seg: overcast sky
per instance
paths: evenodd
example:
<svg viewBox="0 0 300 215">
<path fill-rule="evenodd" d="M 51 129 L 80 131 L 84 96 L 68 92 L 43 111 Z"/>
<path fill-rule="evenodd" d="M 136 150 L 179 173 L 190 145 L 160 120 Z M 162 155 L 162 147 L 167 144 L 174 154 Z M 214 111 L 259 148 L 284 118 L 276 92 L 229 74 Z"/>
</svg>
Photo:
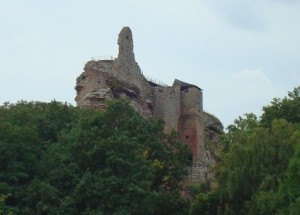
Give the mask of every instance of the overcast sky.
<svg viewBox="0 0 300 215">
<path fill-rule="evenodd" d="M 133 32 L 135 57 L 144 73 L 171 86 L 175 78 L 194 84 L 203 89 L 204 97 L 204 110 L 218 116 L 226 127 L 240 115 L 250 112 L 260 115 L 262 106 L 269 104 L 273 97 L 282 97 L 295 87 L 300 85 L 300 1 L 296 0 L 156 0 L 149 1 L 135 0 L 22 0 L 0 0 L 0 73 L 1 77 L 0 92 L 0 104 L 6 101 L 15 102 L 21 100 L 50 101 L 54 99 L 74 104 L 76 78 L 83 70 L 84 64 L 93 57 L 106 55 L 117 56 L 117 35 L 123 26 L 129 26 Z"/>
</svg>

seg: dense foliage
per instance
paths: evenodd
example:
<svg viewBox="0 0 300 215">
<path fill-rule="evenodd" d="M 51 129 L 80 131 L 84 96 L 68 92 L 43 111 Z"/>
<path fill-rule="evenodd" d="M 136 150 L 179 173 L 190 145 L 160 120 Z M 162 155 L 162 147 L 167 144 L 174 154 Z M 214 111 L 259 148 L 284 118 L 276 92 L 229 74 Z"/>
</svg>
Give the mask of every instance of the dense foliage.
<svg viewBox="0 0 300 215">
<path fill-rule="evenodd" d="M 185 168 L 189 163 L 190 152 L 187 146 L 179 142 L 175 133 L 167 134 L 163 132 L 163 124 L 160 120 L 142 118 L 127 104 L 121 101 L 113 102 L 105 112 L 81 109 L 54 101 L 50 103 L 30 102 L 20 102 L 16 104 L 7 103 L 0 107 L 0 214 L 122 214 L 174 214 L 241 215 L 272 214 L 283 215 L 287 214 L 298 215 L 300 210 L 300 86 L 281 99 L 274 99 L 271 104 L 263 108 L 263 115 L 259 118 L 251 113 L 236 119 L 222 139 L 222 152 L 219 156 L 220 161 L 215 168 L 216 180 L 211 187 L 209 184 L 194 184 L 190 186 L 194 198 L 191 203 L 180 195 L 182 180 L 186 173 Z"/>
<path fill-rule="evenodd" d="M 186 173 L 185 168 L 189 163 L 190 151 L 186 145 L 178 142 L 176 134 L 164 134 L 163 129 L 163 124 L 160 120 L 142 118 L 127 104 L 121 101 L 115 102 L 110 105 L 106 112 L 80 109 L 54 101 L 50 103 L 32 102 L 20 102 L 16 104 L 7 103 L 0 107 L 0 214 L 162 214 L 186 214 L 189 202 L 180 195 L 182 178 Z"/>
<path fill-rule="evenodd" d="M 300 97 L 300 86 L 291 92 L 283 99 L 274 99 L 270 105 L 263 108 L 264 112 L 259 120 L 254 114 L 245 114 L 245 118 L 239 117 L 233 124 L 228 127 L 228 131 L 223 140 L 223 153 L 221 163 L 216 167 L 218 187 L 214 189 L 199 192 L 196 196 L 190 210 L 191 214 L 231 214 L 235 215 L 252 214 L 263 214 L 267 215 L 272 214 L 278 214 L 282 215 L 289 214 L 294 215 L 299 214 L 300 208 Z"/>
</svg>

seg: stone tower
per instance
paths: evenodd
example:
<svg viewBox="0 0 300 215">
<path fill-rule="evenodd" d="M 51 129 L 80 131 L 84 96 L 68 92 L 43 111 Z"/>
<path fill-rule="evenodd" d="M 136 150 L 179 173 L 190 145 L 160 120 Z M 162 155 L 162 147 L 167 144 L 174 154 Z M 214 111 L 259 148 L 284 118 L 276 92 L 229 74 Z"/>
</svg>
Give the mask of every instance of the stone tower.
<svg viewBox="0 0 300 215">
<path fill-rule="evenodd" d="M 119 79 L 117 80 L 123 81 L 132 86 L 133 87 L 137 87 L 140 91 L 142 87 L 142 77 L 140 68 L 138 64 L 135 60 L 135 58 L 133 50 L 133 42 L 132 33 L 129 27 L 124 27 L 119 34 L 118 42 L 119 48 L 119 53 L 117 58 L 115 59 L 114 64 L 113 71 L 114 75 Z"/>
<path fill-rule="evenodd" d="M 78 106 L 92 108 L 100 110 L 105 110 L 107 101 L 120 98 L 127 100 L 135 110 L 145 117 L 150 117 L 154 116 L 162 118 L 165 123 L 165 130 L 168 131 L 174 130 L 178 132 L 182 141 L 188 144 L 193 153 L 193 166 L 189 168 L 189 177 L 191 181 L 202 181 L 207 179 L 208 175 L 208 167 L 211 161 L 209 151 L 205 149 L 204 140 L 204 129 L 203 114 L 202 91 L 199 87 L 177 80 L 175 80 L 172 86 L 162 85 L 146 79 L 142 73 L 138 64 L 135 60 L 132 32 L 129 27 L 124 27 L 121 31 L 118 38 L 119 52 L 118 57 L 113 60 L 92 60 L 86 63 L 83 73 L 76 79 L 76 87 L 77 95 L 75 99 Z"/>
</svg>

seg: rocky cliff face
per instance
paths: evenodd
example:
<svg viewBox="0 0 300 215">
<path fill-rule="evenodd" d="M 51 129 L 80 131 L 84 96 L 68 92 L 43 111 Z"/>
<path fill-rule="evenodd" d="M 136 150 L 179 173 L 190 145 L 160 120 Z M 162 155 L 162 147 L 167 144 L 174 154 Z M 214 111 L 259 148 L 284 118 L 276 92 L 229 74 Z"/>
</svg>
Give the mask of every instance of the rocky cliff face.
<svg viewBox="0 0 300 215">
<path fill-rule="evenodd" d="M 193 165 L 190 169 L 189 177 L 191 181 L 202 181 L 209 178 L 209 166 L 215 162 L 215 157 L 210 148 L 205 143 L 204 138 L 214 143 L 218 141 L 218 131 L 221 129 L 219 124 L 209 115 L 203 113 L 202 100 L 202 90 L 197 86 L 176 80 L 172 86 L 161 85 L 146 79 L 142 73 L 138 64 L 135 60 L 135 56 L 133 50 L 133 43 L 132 34 L 130 28 L 124 27 L 120 32 L 118 41 L 119 49 L 118 57 L 113 60 L 107 60 L 91 61 L 87 62 L 84 68 L 84 72 L 77 78 L 75 88 L 77 92 L 76 101 L 78 106 L 92 108 L 99 110 L 105 110 L 107 102 L 114 99 L 123 99 L 128 101 L 135 110 L 145 117 L 161 117 L 165 122 L 165 130 L 169 131 L 173 130 L 178 131 L 181 140 L 189 145 L 193 153 Z"/>
<path fill-rule="evenodd" d="M 221 137 L 224 133 L 224 128 L 222 124 L 218 118 L 213 115 L 206 112 L 204 112 L 204 120 L 205 146 L 210 152 L 211 156 L 212 164 L 216 164 L 214 163 L 218 162 L 218 154 L 221 150 L 220 139 Z"/>
</svg>

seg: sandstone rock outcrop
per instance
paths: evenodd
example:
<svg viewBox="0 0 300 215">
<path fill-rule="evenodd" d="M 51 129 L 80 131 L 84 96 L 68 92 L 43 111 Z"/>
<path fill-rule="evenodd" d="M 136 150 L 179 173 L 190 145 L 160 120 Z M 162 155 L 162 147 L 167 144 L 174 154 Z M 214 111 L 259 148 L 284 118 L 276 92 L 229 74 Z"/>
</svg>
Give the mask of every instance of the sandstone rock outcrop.
<svg viewBox="0 0 300 215">
<path fill-rule="evenodd" d="M 178 131 L 181 140 L 189 145 L 193 153 L 193 165 L 190 169 L 188 178 L 192 181 L 201 181 L 206 180 L 209 176 L 209 165 L 214 162 L 214 158 L 204 143 L 204 128 L 205 116 L 203 112 L 202 99 L 202 90 L 197 86 L 177 80 L 175 80 L 172 86 L 161 85 L 145 78 L 138 64 L 135 60 L 135 56 L 133 50 L 133 44 L 132 33 L 129 27 L 124 27 L 121 31 L 118 38 L 119 52 L 118 57 L 113 60 L 94 60 L 87 62 L 84 68 L 84 72 L 77 78 L 75 88 L 77 92 L 76 101 L 78 106 L 92 108 L 99 110 L 105 110 L 107 101 L 119 98 L 127 100 L 135 110 L 145 117 L 161 117 L 165 122 L 165 130 L 169 131 L 173 130 Z"/>
<path fill-rule="evenodd" d="M 211 159 L 211 160 L 213 164 L 218 161 L 218 155 L 220 152 L 222 148 L 220 144 L 220 139 L 224 132 L 223 130 L 224 128 L 220 120 L 213 115 L 206 112 L 203 113 L 204 116 L 203 118 L 204 120 L 204 130 L 205 148 L 210 151 Z"/>
</svg>

